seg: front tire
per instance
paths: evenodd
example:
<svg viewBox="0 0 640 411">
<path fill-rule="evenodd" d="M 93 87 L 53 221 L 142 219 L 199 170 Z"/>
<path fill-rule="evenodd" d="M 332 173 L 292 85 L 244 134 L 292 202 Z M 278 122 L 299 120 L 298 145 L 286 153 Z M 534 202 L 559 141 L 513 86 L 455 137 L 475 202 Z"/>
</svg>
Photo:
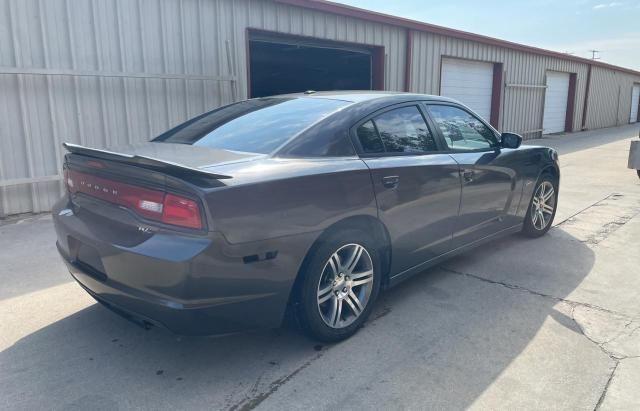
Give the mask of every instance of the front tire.
<svg viewBox="0 0 640 411">
<path fill-rule="evenodd" d="M 312 338 L 327 342 L 336 342 L 347 338 L 354 334 L 367 318 L 379 293 L 381 281 L 379 257 L 375 245 L 364 232 L 352 229 L 333 233 L 321 240 L 318 246 L 313 249 L 303 272 L 304 277 L 300 293 L 299 310 L 299 317 L 304 328 Z"/>
<path fill-rule="evenodd" d="M 558 181 L 549 174 L 543 174 L 537 183 L 525 218 L 522 231 L 526 236 L 534 238 L 542 236 L 550 229 L 557 210 L 558 188 Z"/>
</svg>

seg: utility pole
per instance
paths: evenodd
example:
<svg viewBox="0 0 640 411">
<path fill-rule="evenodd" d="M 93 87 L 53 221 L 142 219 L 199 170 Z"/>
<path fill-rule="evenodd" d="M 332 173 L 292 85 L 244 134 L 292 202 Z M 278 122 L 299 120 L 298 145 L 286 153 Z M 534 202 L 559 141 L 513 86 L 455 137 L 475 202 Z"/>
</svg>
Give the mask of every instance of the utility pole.
<svg viewBox="0 0 640 411">
<path fill-rule="evenodd" d="M 588 51 L 592 53 L 592 55 L 591 59 L 594 60 L 598 60 L 601 58 L 597 54 L 601 52 L 598 50 L 593 49 Z"/>
</svg>

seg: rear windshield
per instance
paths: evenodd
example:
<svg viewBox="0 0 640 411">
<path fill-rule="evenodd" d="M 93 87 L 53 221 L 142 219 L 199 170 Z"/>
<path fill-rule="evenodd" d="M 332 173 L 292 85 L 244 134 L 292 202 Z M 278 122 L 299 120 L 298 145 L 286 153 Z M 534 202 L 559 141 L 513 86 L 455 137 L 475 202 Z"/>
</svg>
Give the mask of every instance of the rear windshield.
<svg viewBox="0 0 640 411">
<path fill-rule="evenodd" d="M 170 143 L 177 143 L 219 149 L 266 154 L 271 152 L 309 126 L 350 103 L 338 100 L 311 98 L 263 98 L 240 102 L 213 111 L 191 120 L 165 133 L 154 140 Z"/>
</svg>

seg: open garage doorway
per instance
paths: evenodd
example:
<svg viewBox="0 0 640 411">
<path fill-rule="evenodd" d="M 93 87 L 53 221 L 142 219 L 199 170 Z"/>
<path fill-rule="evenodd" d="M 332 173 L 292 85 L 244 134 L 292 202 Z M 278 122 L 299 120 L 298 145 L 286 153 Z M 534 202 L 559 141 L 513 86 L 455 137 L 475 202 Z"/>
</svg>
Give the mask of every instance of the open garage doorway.
<svg viewBox="0 0 640 411">
<path fill-rule="evenodd" d="M 259 97 L 280 94 L 302 92 L 309 90 L 321 91 L 328 90 L 366 90 L 383 89 L 384 48 L 379 46 L 370 46 L 348 43 L 328 41 L 312 38 L 285 35 L 254 30 L 248 30 L 249 97 Z"/>
</svg>

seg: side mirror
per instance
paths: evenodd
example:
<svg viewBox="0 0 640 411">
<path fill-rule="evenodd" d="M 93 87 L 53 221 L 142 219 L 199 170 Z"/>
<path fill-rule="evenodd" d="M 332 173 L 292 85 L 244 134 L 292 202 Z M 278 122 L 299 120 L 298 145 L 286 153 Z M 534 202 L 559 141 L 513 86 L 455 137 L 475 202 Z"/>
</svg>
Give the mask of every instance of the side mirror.
<svg viewBox="0 0 640 411">
<path fill-rule="evenodd" d="M 521 145 L 523 138 L 519 135 L 514 133 L 506 132 L 501 134 L 501 145 L 503 148 L 516 149 Z"/>
</svg>

